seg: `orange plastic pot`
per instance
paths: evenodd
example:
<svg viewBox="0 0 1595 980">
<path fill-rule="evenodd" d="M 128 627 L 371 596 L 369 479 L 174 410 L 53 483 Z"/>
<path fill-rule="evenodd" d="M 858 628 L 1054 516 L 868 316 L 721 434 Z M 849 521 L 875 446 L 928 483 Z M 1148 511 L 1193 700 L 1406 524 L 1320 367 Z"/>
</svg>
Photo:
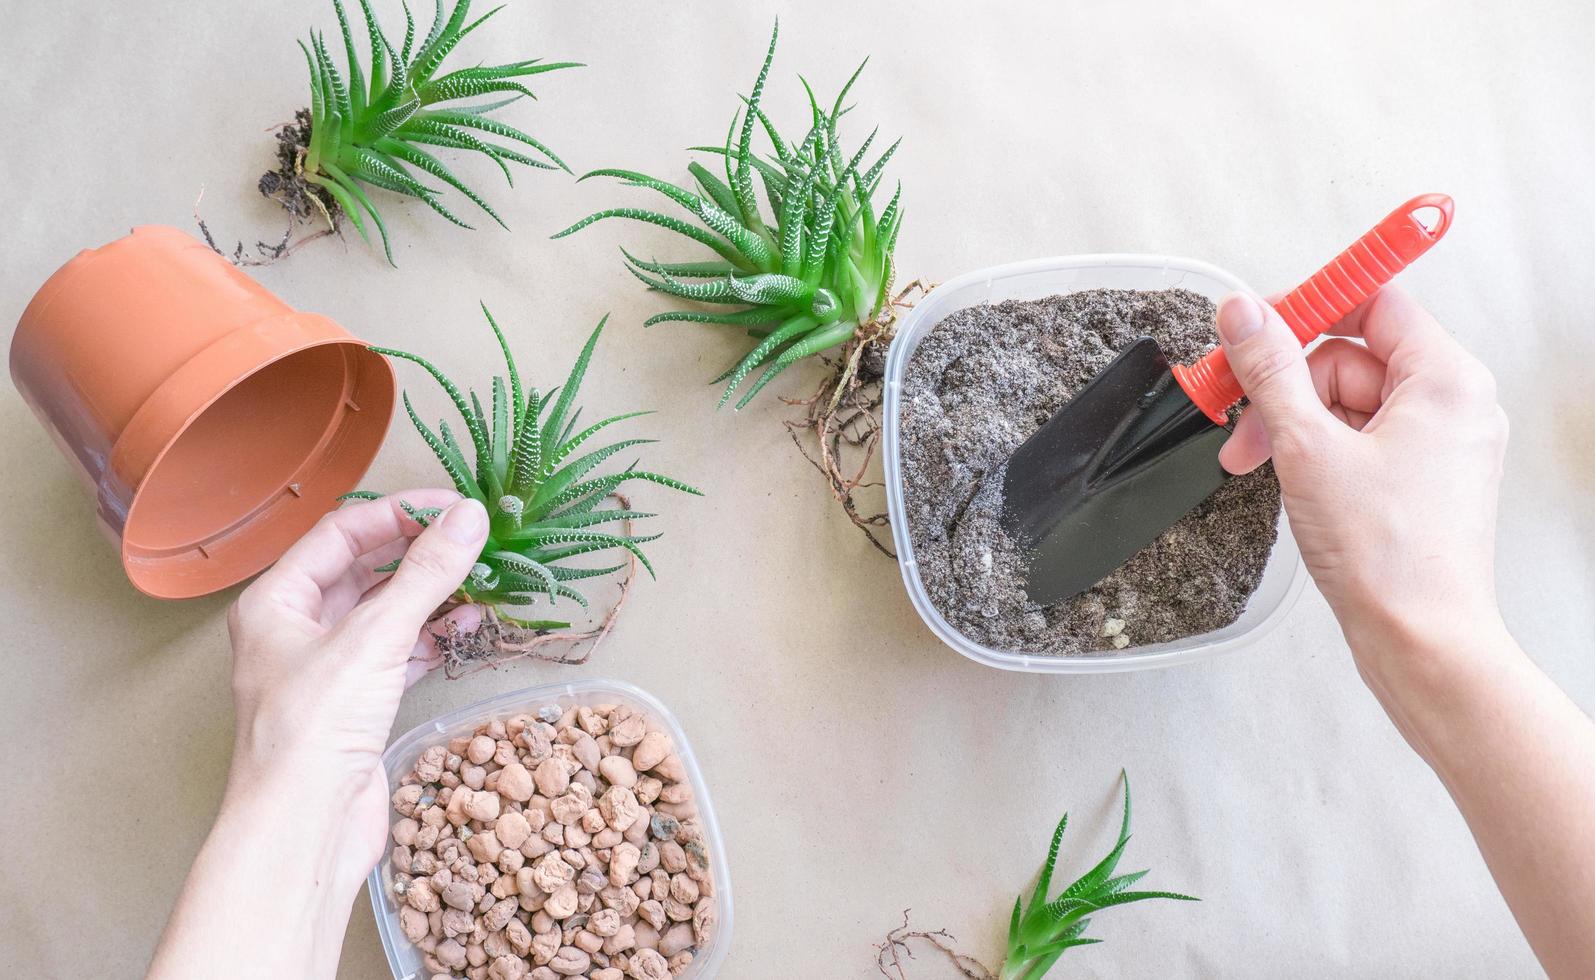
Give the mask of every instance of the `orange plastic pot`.
<svg viewBox="0 0 1595 980">
<path fill-rule="evenodd" d="M 393 411 L 395 380 L 390 365 L 326 316 L 296 311 L 193 237 L 170 227 L 151 226 L 72 258 L 45 283 L 24 311 L 11 345 L 12 380 L 93 493 L 102 527 L 118 547 L 126 574 L 138 589 L 155 597 L 184 599 L 234 585 L 269 565 L 361 478 L 384 438 Z"/>
</svg>

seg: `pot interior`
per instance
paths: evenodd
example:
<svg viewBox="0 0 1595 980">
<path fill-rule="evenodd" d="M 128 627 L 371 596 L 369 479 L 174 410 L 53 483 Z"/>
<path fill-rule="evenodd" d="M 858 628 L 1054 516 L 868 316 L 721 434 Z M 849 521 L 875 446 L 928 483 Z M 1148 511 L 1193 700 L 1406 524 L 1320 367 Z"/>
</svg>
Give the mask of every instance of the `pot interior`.
<svg viewBox="0 0 1595 980">
<path fill-rule="evenodd" d="M 202 410 L 158 458 L 135 495 L 124 530 L 123 551 L 129 575 L 141 590 L 162 597 L 185 597 L 220 589 L 264 568 L 335 503 L 335 497 L 359 480 L 385 433 L 392 397 L 390 388 L 384 400 L 380 377 L 387 369 L 378 356 L 350 343 L 329 343 L 294 352 L 241 379 Z"/>
</svg>

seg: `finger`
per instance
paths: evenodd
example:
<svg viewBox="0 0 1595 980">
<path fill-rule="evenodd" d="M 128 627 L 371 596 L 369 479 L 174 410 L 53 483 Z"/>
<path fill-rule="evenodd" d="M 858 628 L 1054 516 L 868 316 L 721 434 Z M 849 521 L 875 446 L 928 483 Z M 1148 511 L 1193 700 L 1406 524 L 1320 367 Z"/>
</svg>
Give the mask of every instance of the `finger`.
<svg viewBox="0 0 1595 980">
<path fill-rule="evenodd" d="M 1233 293 L 1223 298 L 1218 313 L 1218 331 L 1232 370 L 1266 428 L 1274 449 L 1281 449 L 1282 440 L 1304 438 L 1326 426 L 1329 417 L 1319 399 L 1298 340 L 1273 308 L 1247 294 Z"/>
<path fill-rule="evenodd" d="M 1375 413 L 1367 413 L 1339 406 L 1332 406 L 1331 411 L 1351 428 L 1357 431 L 1362 431 L 1373 418 Z"/>
<path fill-rule="evenodd" d="M 377 571 L 403 556 L 409 545 L 409 538 L 402 538 L 390 542 L 362 556 L 335 582 L 323 590 L 320 620 L 328 626 L 342 619 L 376 587 L 387 580 L 392 573 Z"/>
<path fill-rule="evenodd" d="M 348 570 L 359 557 L 389 542 L 417 533 L 418 529 L 398 505 L 401 499 L 418 508 L 443 507 L 458 499 L 458 493 L 442 490 L 417 490 L 353 504 L 327 514 L 288 551 L 260 580 L 263 585 L 307 583 L 318 591 L 329 586 Z"/>
<path fill-rule="evenodd" d="M 1318 399 L 1335 416 L 1352 428 L 1361 431 L 1383 401 L 1386 366 L 1363 346 L 1348 340 L 1336 338 L 1323 342 L 1307 355 L 1308 367 Z M 1238 475 L 1252 471 L 1272 456 L 1272 447 L 1261 414 L 1248 405 L 1219 453 L 1219 461 L 1226 471 Z"/>
<path fill-rule="evenodd" d="M 1272 456 L 1272 450 L 1267 431 L 1259 412 L 1249 405 L 1244 409 L 1231 434 L 1220 449 L 1219 462 L 1226 472 L 1236 476 L 1248 473 L 1260 466 Z"/>
<path fill-rule="evenodd" d="M 437 607 L 456 592 L 477 561 L 488 532 L 488 515 L 479 501 L 468 498 L 456 502 L 417 537 L 404 556 L 397 570 L 383 588 L 360 608 L 370 611 L 362 622 L 369 627 L 380 631 L 408 651 L 415 636 Z"/>
<path fill-rule="evenodd" d="M 1308 364 L 1314 385 L 1323 404 L 1349 425 L 1358 417 L 1364 421 L 1379 409 L 1385 396 L 1386 365 L 1366 347 L 1345 339 L 1335 338 L 1323 342 L 1308 355 Z"/>
<path fill-rule="evenodd" d="M 1362 338 L 1374 356 L 1387 364 L 1402 357 L 1433 351 L 1450 352 L 1461 348 L 1428 312 L 1399 287 L 1386 285 L 1355 308 L 1327 332 L 1336 336 Z"/>
<path fill-rule="evenodd" d="M 431 671 L 443 665 L 443 654 L 438 650 L 437 639 L 439 635 L 448 636 L 451 631 L 455 633 L 470 633 L 480 626 L 482 619 L 480 608 L 474 605 L 466 605 L 451 611 L 423 628 L 408 662 L 405 683 L 407 689 Z"/>
</svg>

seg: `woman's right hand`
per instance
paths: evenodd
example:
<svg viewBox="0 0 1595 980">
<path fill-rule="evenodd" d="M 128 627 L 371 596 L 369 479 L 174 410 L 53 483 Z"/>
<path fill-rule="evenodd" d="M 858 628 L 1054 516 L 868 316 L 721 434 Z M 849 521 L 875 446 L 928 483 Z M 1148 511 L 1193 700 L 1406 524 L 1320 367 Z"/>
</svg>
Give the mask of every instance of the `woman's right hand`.
<svg viewBox="0 0 1595 980">
<path fill-rule="evenodd" d="M 1595 977 L 1595 935 L 1588 912 L 1595 904 L 1595 837 L 1588 818 L 1595 809 L 1595 724 L 1519 650 L 1496 608 L 1493 561 L 1497 498 L 1508 428 L 1491 375 L 1408 296 L 1387 287 L 1365 302 L 1331 332 L 1363 338 L 1367 346 L 1330 338 L 1304 357 L 1294 336 L 1272 309 L 1249 295 L 1226 296 L 1218 315 L 1220 336 L 1250 405 L 1220 454 L 1226 469 L 1241 473 L 1273 457 L 1290 523 L 1308 567 L 1340 622 L 1361 674 L 1407 741 L 1429 763 L 1456 802 L 1512 912 L 1548 974 L 1554 979 Z"/>
<path fill-rule="evenodd" d="M 1307 567 L 1341 622 L 1353 651 L 1361 655 L 1390 646 L 1412 647 L 1414 639 L 1446 640 L 1460 631 L 1500 628 L 1493 579 L 1497 497 L 1508 427 L 1489 371 L 1449 336 L 1430 314 L 1399 289 L 1385 287 L 1329 332 L 1335 334 L 1304 357 L 1297 340 L 1272 306 L 1246 294 L 1231 294 L 1219 305 L 1218 328 L 1231 365 L 1251 401 L 1219 457 L 1227 470 L 1242 474 L 1272 457 L 1283 491 L 1284 505 Z M 1343 338 L 1361 337 L 1365 346 Z"/>
</svg>

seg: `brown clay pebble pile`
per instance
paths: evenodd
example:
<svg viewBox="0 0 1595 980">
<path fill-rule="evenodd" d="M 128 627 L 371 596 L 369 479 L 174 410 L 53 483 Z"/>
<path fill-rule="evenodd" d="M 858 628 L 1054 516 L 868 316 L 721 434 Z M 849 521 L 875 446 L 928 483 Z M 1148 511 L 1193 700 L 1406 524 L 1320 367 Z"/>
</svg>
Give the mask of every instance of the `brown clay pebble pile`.
<svg viewBox="0 0 1595 980">
<path fill-rule="evenodd" d="M 1276 536 L 1281 493 L 1270 465 L 1230 482 L 1091 590 L 1046 608 L 1027 599 L 1023 553 L 999 526 L 1004 463 L 1017 447 L 1121 351 L 1141 336 L 1152 335 L 1172 361 L 1191 361 L 1213 346 L 1215 306 L 1203 296 L 1181 289 L 1150 291 L 1096 289 L 1028 301 L 969 307 L 945 317 L 919 343 L 905 371 L 902 396 L 901 457 L 909 530 L 919 571 L 932 603 L 953 626 L 972 640 L 997 649 L 1055 655 L 1072 655 L 1163 642 L 1212 631 L 1236 621 L 1258 583 Z"/>
<path fill-rule="evenodd" d="M 666 732 L 626 705 L 560 707 L 548 704 L 537 711 L 483 724 L 471 735 L 425 749 L 394 795 L 390 884 L 405 937 L 422 951 L 430 980 L 557 980 L 571 976 L 599 980 L 664 980 L 685 970 L 709 942 L 716 924 L 715 894 L 705 839 L 686 771 Z"/>
</svg>

